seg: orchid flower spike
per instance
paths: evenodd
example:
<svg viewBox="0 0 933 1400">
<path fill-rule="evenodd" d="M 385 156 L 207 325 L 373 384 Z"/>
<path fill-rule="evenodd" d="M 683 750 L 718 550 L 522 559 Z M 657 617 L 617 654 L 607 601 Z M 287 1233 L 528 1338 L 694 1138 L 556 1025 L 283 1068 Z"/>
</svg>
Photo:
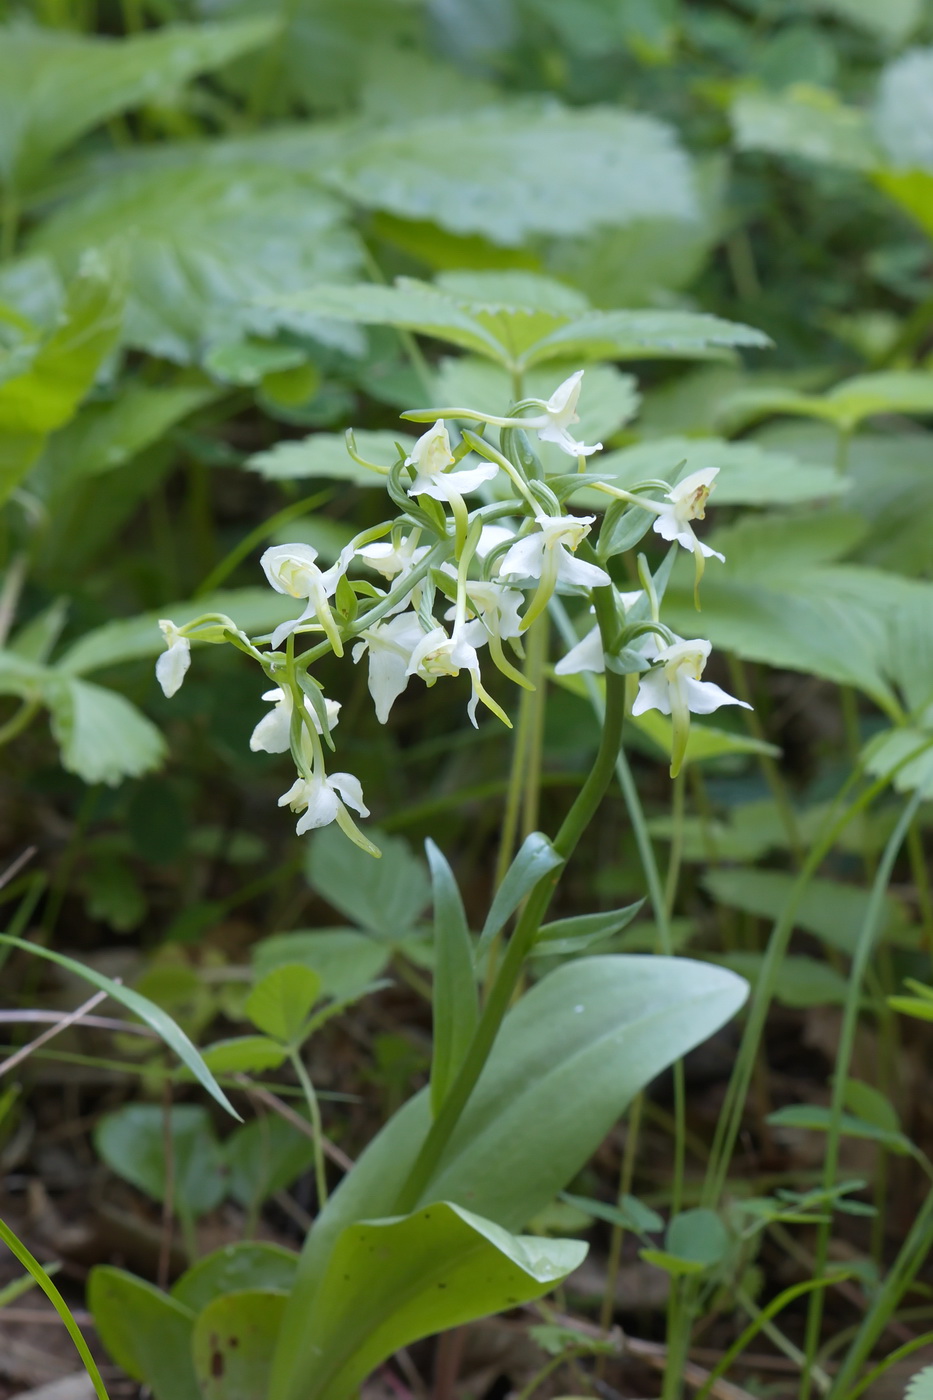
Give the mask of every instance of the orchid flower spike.
<svg viewBox="0 0 933 1400">
<path fill-rule="evenodd" d="M 482 463 L 475 467 L 454 471 L 449 469 L 456 464 L 450 446 L 449 436 L 443 420 L 438 420 L 432 428 L 418 439 L 404 465 L 414 467 L 416 471 L 414 482 L 408 490 L 408 496 L 426 495 L 443 502 L 458 498 L 475 490 L 484 482 L 493 478 L 500 468 L 494 463 Z"/>
<path fill-rule="evenodd" d="M 253 730 L 250 740 L 250 749 L 255 752 L 282 753 L 287 752 L 290 746 L 291 720 L 294 704 L 291 690 L 286 687 L 276 687 L 265 692 L 261 699 L 273 703 L 273 709 L 261 718 Z M 338 722 L 340 703 L 326 698 L 324 702 L 328 728 L 332 729 Z M 318 735 L 323 732 L 319 718 L 309 698 L 304 696 L 304 706 Z"/>
<path fill-rule="evenodd" d="M 159 619 L 159 625 L 168 648 L 160 655 L 156 663 L 156 678 L 167 698 L 174 696 L 179 689 L 190 666 L 190 640 L 171 620 Z"/>
<path fill-rule="evenodd" d="M 307 598 L 307 605 L 298 619 L 280 624 L 271 635 L 272 648 L 276 648 L 305 622 L 313 618 L 320 622 L 337 656 L 343 656 L 343 646 L 329 602 L 353 555 L 353 549 L 344 549 L 335 564 L 323 572 L 316 562 L 318 551 L 307 544 L 295 543 L 271 547 L 262 554 L 260 562 L 270 585 L 278 592 L 296 598 Z"/>
<path fill-rule="evenodd" d="M 672 716 L 673 734 L 671 776 L 675 778 L 682 765 L 689 736 L 689 713 L 708 714 L 725 705 L 737 705 L 750 710 L 749 704 L 730 695 L 717 685 L 700 679 L 711 651 L 711 642 L 702 639 L 686 640 L 678 637 L 672 645 L 661 645 L 656 635 L 650 634 L 644 652 L 655 664 L 641 678 L 636 698 L 632 706 L 632 714 L 636 716 L 652 709 Z"/>
</svg>

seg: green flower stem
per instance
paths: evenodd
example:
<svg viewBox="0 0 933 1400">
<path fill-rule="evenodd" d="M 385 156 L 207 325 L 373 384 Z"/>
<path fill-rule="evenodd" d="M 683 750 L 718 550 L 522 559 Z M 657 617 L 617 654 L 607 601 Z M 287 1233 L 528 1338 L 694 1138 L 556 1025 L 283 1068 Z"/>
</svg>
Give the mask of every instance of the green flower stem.
<svg viewBox="0 0 933 1400">
<path fill-rule="evenodd" d="M 40 702 L 34 699 L 24 700 L 10 719 L 0 727 L 0 747 L 4 746 L 20 734 L 31 722 L 40 709 Z"/>
<path fill-rule="evenodd" d="M 323 1147 L 323 1128 L 318 1099 L 312 1082 L 301 1057 L 300 1050 L 294 1047 L 289 1053 L 289 1058 L 301 1086 L 309 1111 L 313 1133 L 314 1172 L 319 1212 L 327 1203 L 328 1193 Z"/>
<path fill-rule="evenodd" d="M 0 1220 L 0 1239 L 35 1280 L 52 1304 L 73 1341 L 99 1400 L 109 1400 L 108 1392 L 89 1348 L 66 1302 L 46 1271 L 4 1221 Z"/>
<path fill-rule="evenodd" d="M 933 1331 L 928 1331 L 913 1338 L 891 1353 L 877 1366 L 871 1371 L 849 1392 L 848 1400 L 854 1400 L 885 1373 L 892 1366 L 898 1362 L 905 1359 L 914 1352 L 933 1343 Z"/>
<path fill-rule="evenodd" d="M 877 942 L 886 891 L 891 878 L 895 861 L 925 792 L 921 787 L 906 806 L 886 845 L 874 882 L 852 962 L 834 1071 L 829 1123 L 822 1179 L 823 1189 L 828 1190 L 835 1186 L 839 1157 L 840 1127 L 845 1101 L 845 1092 L 854 1046 L 862 995 L 862 988 L 871 954 Z M 805 1347 L 807 1364 L 801 1379 L 800 1400 L 808 1400 L 812 1371 L 818 1349 L 823 1313 L 823 1291 L 819 1290 L 812 1295 L 808 1312 Z M 825 1277 L 832 1220 L 818 1226 L 814 1270 L 815 1280 Z"/>
<path fill-rule="evenodd" d="M 430 1129 L 395 1206 L 395 1213 L 406 1214 L 414 1209 L 431 1178 L 486 1063 L 556 885 L 558 875 L 550 871 L 533 887 L 507 946 L 475 1032 L 458 1073 Z M 594 764 L 553 842 L 556 852 L 566 863 L 595 814 L 611 780 L 620 746 L 625 706 L 625 678 L 611 674 L 607 677 L 605 717 L 600 745 Z M 604 636 L 612 636 L 617 626 L 611 586 L 593 590 L 597 619 Z"/>
</svg>

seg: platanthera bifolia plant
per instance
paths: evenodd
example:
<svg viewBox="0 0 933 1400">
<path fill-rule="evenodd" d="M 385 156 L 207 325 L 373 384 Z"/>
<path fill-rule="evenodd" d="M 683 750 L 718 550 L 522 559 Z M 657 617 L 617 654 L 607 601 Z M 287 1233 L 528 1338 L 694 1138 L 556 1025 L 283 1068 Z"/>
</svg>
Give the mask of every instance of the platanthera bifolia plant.
<svg viewBox="0 0 933 1400">
<path fill-rule="evenodd" d="M 556 835 L 530 834 L 498 885 L 482 931 L 474 938 L 450 864 L 432 841 L 427 845 L 434 899 L 433 1052 L 429 1085 L 395 1113 L 328 1199 L 316 1095 L 298 1051 L 317 1021 L 318 982 L 305 968 L 277 969 L 255 988 L 246 1010 L 261 1033 L 253 1047 L 291 1058 L 305 1091 L 316 1139 L 317 1214 L 300 1256 L 254 1241 L 227 1247 L 197 1262 L 167 1293 L 110 1266 L 94 1270 L 89 1294 L 97 1326 L 112 1356 L 163 1400 L 345 1400 L 391 1353 L 422 1337 L 541 1297 L 576 1269 L 587 1249 L 580 1241 L 517 1234 L 571 1182 L 634 1096 L 664 1069 L 722 1026 L 742 1005 L 747 985 L 729 969 L 666 955 L 586 955 L 587 949 L 621 930 L 640 906 L 546 922 L 561 873 L 592 826 L 617 768 L 625 714 L 655 710 L 671 719 L 672 775 L 686 755 L 691 714 L 743 703 L 701 677 L 711 648 L 707 640 L 677 636 L 661 620 L 664 589 L 680 546 L 695 555 L 697 586 L 711 550 L 693 534 L 717 475 L 713 467 L 674 482 L 648 479 L 625 490 L 587 464 L 597 449 L 571 437 L 584 372 L 578 370 L 545 400 L 521 399 L 504 418 L 459 407 L 404 416 L 433 426 L 383 474 L 395 515 L 357 535 L 326 570 L 310 545 L 282 543 L 266 550 L 261 563 L 270 586 L 304 606 L 268 636 L 249 637 L 226 616 L 209 613 L 182 626 L 161 622 L 167 645 L 156 670 L 167 696 L 182 686 L 194 643 L 232 644 L 255 660 L 270 686 L 264 697 L 272 706 L 251 735 L 253 748 L 292 755 L 296 779 L 279 800 L 297 814 L 299 834 L 334 823 L 375 860 L 381 854 L 355 821 L 369 816 L 359 780 L 331 763 L 339 704 L 322 692 L 314 667 L 327 653 L 368 667 L 369 690 L 382 723 L 409 682 L 469 684 L 468 719 L 476 726 L 481 706 L 507 726 L 510 716 L 488 690 L 491 667 L 519 688 L 532 684 L 519 663 L 565 595 L 579 604 L 579 639 L 555 665 L 557 674 L 595 673 L 603 677 L 601 740 L 593 764 Z M 673 546 L 654 575 L 639 555 L 639 588 L 618 589 L 612 563 L 652 529 Z M 533 445 L 534 434 L 572 459 L 570 471 L 546 474 Z M 574 501 L 595 491 L 609 498 L 597 539 L 594 515 L 573 513 Z M 542 951 L 568 956 L 537 981 L 528 966 Z"/>
</svg>

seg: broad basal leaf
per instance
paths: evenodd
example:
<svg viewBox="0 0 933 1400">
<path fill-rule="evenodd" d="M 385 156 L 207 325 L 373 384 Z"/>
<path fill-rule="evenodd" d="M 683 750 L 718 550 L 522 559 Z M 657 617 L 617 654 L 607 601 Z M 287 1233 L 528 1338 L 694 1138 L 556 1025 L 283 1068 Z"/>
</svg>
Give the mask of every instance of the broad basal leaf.
<svg viewBox="0 0 933 1400">
<path fill-rule="evenodd" d="M 110 1355 L 129 1375 L 151 1387 L 155 1400 L 202 1400 L 191 1357 L 191 1343 L 195 1313 L 151 1284 L 122 1270 L 106 1266 L 97 1266 L 91 1271 L 87 1300 L 100 1338 Z"/>
<path fill-rule="evenodd" d="M 432 1011 L 433 1045 L 431 1076 L 432 1106 L 436 1114 L 461 1065 L 479 1019 L 479 1002 L 473 963 L 473 949 L 463 904 L 454 874 L 439 848 L 429 838 L 425 846 L 431 872 L 434 909 L 434 977 Z"/>
<path fill-rule="evenodd" d="M 84 247 L 125 240 L 128 274 L 128 298 L 124 337 L 127 344 L 182 363 L 203 352 L 211 342 L 231 342 L 245 334 L 272 335 L 281 326 L 312 333 L 354 351 L 359 341 L 338 326 L 327 327 L 301 311 L 270 308 L 271 296 L 353 276 L 361 261 L 358 240 L 345 224 L 342 206 L 303 173 L 244 159 L 238 164 L 191 163 L 187 167 L 133 171 L 103 179 L 42 225 L 33 246 L 51 254 L 62 267 L 72 267 Z"/>
<path fill-rule="evenodd" d="M 16 185 L 33 178 L 50 158 L 92 128 L 121 111 L 151 101 L 164 101 L 183 83 L 200 72 L 219 67 L 237 55 L 270 41 L 276 30 L 274 17 L 198 26 L 165 26 L 157 31 L 121 39 L 84 36 L 57 29 L 18 24 L 0 29 L 0 180 Z"/>
<path fill-rule="evenodd" d="M 580 1169 L 636 1092 L 665 1067 L 724 1023 L 741 1006 L 747 986 L 732 973 L 700 963 L 658 956 L 609 956 L 578 959 L 543 978 L 510 1011 L 480 1081 L 423 1196 L 423 1203 L 444 1200 L 474 1210 L 508 1230 L 518 1229 L 552 1200 Z M 429 1096 L 424 1090 L 391 1119 L 331 1198 L 309 1236 L 279 1350 L 279 1383 L 273 1386 L 270 1400 L 287 1400 L 286 1375 L 312 1373 L 307 1322 L 339 1234 L 357 1220 L 390 1214 L 431 1120 Z"/>
<path fill-rule="evenodd" d="M 192 1346 L 194 1364 L 202 1400 L 265 1400 L 273 1353 L 287 1298 L 285 1291 L 248 1290 L 223 1294 L 211 1301 L 197 1319 L 194 1328 Z"/>
<path fill-rule="evenodd" d="M 251 1289 L 287 1290 L 292 1283 L 298 1259 L 297 1254 L 271 1243 L 256 1241 L 243 1241 L 223 1246 L 202 1258 L 176 1281 L 171 1290 L 172 1299 L 197 1314 L 217 1297 L 229 1292 Z"/>
<path fill-rule="evenodd" d="M 302 1344 L 314 1361 L 313 1367 L 292 1376 L 290 1385 L 281 1374 L 269 1393 L 297 1400 L 348 1400 L 372 1371 L 391 1354 L 415 1340 L 535 1299 L 550 1291 L 582 1262 L 588 1248 L 584 1242 L 533 1237 L 518 1237 L 458 1205 L 442 1201 L 400 1219 L 363 1221 L 349 1227 L 339 1238 L 313 1312 L 304 1322 Z M 292 1323 L 288 1313 L 282 1336 Z"/>
<path fill-rule="evenodd" d="M 364 207 L 381 209 L 408 219 L 428 219 L 457 234 L 481 233 L 500 244 L 519 246 L 529 235 L 578 233 L 604 224 L 624 224 L 636 218 L 658 216 L 693 221 L 698 213 L 690 165 L 669 127 L 652 118 L 609 107 L 574 109 L 528 102 L 360 132 L 326 170 L 327 182 Z"/>
</svg>

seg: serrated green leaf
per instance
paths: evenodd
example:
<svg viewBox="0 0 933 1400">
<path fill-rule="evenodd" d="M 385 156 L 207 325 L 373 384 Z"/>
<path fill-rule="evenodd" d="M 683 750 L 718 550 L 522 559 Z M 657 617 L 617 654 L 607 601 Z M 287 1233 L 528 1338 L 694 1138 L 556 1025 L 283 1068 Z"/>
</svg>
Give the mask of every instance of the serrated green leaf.
<svg viewBox="0 0 933 1400">
<path fill-rule="evenodd" d="M 115 786 L 128 777 L 135 777 L 159 767 L 165 758 L 166 744 L 158 729 L 122 695 L 89 682 L 69 677 L 51 679 L 44 691 L 44 698 L 50 709 L 53 734 L 60 747 L 62 765 L 88 783 L 101 782 Z"/>
<path fill-rule="evenodd" d="M 257 975 L 261 976 L 272 969 L 289 963 L 302 962 L 319 974 L 322 984 L 322 994 L 337 1001 L 345 1001 L 358 995 L 384 971 L 391 956 L 391 946 L 354 930 L 344 929 L 314 929 L 273 935 L 255 944 L 253 950 L 253 962 Z"/>
<path fill-rule="evenodd" d="M 655 119 L 608 106 L 571 109 L 528 101 L 362 132 L 347 142 L 326 171 L 327 182 L 357 203 L 410 219 L 430 219 L 455 234 L 482 234 L 499 244 L 518 246 L 531 234 L 573 234 L 606 224 L 625 224 L 637 218 L 661 217 L 692 222 L 698 214 L 691 169 L 670 128 Z"/>
<path fill-rule="evenodd" d="M 903 370 L 857 376 L 842 382 L 824 395 L 814 395 L 784 391 L 777 388 L 745 389 L 728 396 L 719 407 L 719 421 L 730 431 L 736 431 L 759 418 L 773 414 L 784 414 L 821 419 L 833 423 L 840 431 L 851 432 L 865 419 L 881 414 L 933 415 L 933 372 Z"/>
<path fill-rule="evenodd" d="M 244 1006 L 244 1013 L 261 1031 L 286 1045 L 294 1045 L 299 1042 L 306 1020 L 321 994 L 321 980 L 317 973 L 301 962 L 280 966 L 267 973 L 252 990 Z"/>
<path fill-rule="evenodd" d="M 879 165 L 880 157 L 868 119 L 861 110 L 843 105 L 833 92 L 799 82 L 780 93 L 766 92 L 740 92 L 733 103 L 730 114 L 737 148 L 741 151 L 763 151 L 856 170 L 868 171 Z"/>
<path fill-rule="evenodd" d="M 274 19 L 255 19 L 195 26 L 165 26 L 156 31 L 119 39 L 78 35 L 62 30 L 21 24 L 5 26 L 0 46 L 0 178 L 12 185 L 28 181 L 58 152 L 113 115 L 144 103 L 161 100 L 198 73 L 217 68 L 239 54 L 269 42 L 276 30 Z"/>
<path fill-rule="evenodd" d="M 933 1364 L 924 1367 L 909 1378 L 905 1391 L 904 1400 L 933 1400 Z"/>
<path fill-rule="evenodd" d="M 570 321 L 544 338 L 523 358 L 526 368 L 552 360 L 604 359 L 701 358 L 738 347 L 767 348 L 771 342 L 764 333 L 747 326 L 702 313 L 645 310 L 641 311 L 592 311 Z"/>
<path fill-rule="evenodd" d="M 63 269 L 73 266 L 81 248 L 124 240 L 127 265 L 127 303 L 123 342 L 160 357 L 185 363 L 206 352 L 213 342 L 228 342 L 244 335 L 272 336 L 281 326 L 319 337 L 352 352 L 359 349 L 359 340 L 337 324 L 329 327 L 303 312 L 270 306 L 271 297 L 322 282 L 338 282 L 353 275 L 360 263 L 360 242 L 345 222 L 343 206 L 302 173 L 246 160 L 232 165 L 194 161 L 187 167 L 131 170 L 99 182 L 45 222 L 34 239 L 34 248 L 49 253 Z"/>
<path fill-rule="evenodd" d="M 283 441 L 246 459 L 244 466 L 270 480 L 286 480 L 321 478 L 347 481 L 359 486 L 385 489 L 384 477 L 359 465 L 348 453 L 345 434 L 319 432 L 299 441 Z M 359 430 L 354 433 L 356 451 L 361 457 L 387 469 L 398 460 L 397 443 L 409 454 L 416 440 L 410 433 L 381 430 Z"/>
<path fill-rule="evenodd" d="M 473 964 L 473 949 L 462 901 L 453 872 L 437 846 L 429 839 L 425 848 L 431 873 L 434 910 L 434 974 L 432 1010 L 433 1044 L 431 1075 L 431 1093 L 433 1112 L 437 1113 L 451 1084 L 457 1075 L 479 1019 L 479 999 Z"/>
<path fill-rule="evenodd" d="M 899 792 L 909 792 L 924 788 L 933 780 L 933 733 L 910 727 L 883 730 L 874 736 L 864 748 L 862 757 L 867 773 L 874 777 L 887 777 L 893 775 L 892 781 L 894 789 Z"/>
</svg>

